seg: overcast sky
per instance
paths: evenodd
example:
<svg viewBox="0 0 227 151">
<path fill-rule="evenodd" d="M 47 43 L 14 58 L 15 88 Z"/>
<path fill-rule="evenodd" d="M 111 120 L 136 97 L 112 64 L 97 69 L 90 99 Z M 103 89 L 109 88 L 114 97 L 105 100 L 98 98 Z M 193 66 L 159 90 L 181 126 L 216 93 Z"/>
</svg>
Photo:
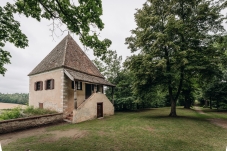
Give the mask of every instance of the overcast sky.
<svg viewBox="0 0 227 151">
<path fill-rule="evenodd" d="M 37 20 L 31 18 L 27 18 L 22 15 L 15 15 L 16 19 L 20 22 L 22 31 L 28 38 L 29 42 L 29 46 L 24 49 L 18 49 L 13 44 L 7 43 L 4 49 L 10 52 L 12 56 L 11 60 L 11 64 L 5 65 L 7 71 L 4 77 L 0 74 L 0 93 L 28 93 L 29 87 L 29 80 L 28 73 L 33 70 L 38 63 L 64 38 L 67 34 L 67 31 L 62 35 L 58 33 L 58 37 L 54 36 L 54 41 L 50 31 L 51 27 L 50 25 L 52 22 L 44 19 L 40 22 L 36 21 Z M 145 0 L 103 0 L 103 14 L 102 19 L 105 25 L 104 29 L 101 33 L 101 38 L 109 38 L 112 42 L 110 49 L 116 50 L 118 54 L 123 56 L 123 59 L 131 55 L 130 51 L 125 44 L 125 38 L 130 36 L 130 30 L 134 29 L 136 26 L 134 19 L 134 13 L 136 12 L 135 8 L 141 8 Z M 72 36 L 80 46 L 83 50 L 84 49 L 83 45 L 79 41 L 77 35 L 72 35 Z M 8 2 L 13 2 L 13 0 L 0 0 L 0 6 L 4 6 Z M 94 59 L 92 49 L 87 52 L 89 59 Z"/>
</svg>

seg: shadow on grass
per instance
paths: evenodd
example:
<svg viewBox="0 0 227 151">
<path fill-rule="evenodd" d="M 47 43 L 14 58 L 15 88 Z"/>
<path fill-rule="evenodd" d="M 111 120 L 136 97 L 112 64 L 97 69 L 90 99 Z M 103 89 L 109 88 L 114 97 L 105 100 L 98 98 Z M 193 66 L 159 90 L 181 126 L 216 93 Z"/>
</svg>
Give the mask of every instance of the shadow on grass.
<svg viewBox="0 0 227 151">
<path fill-rule="evenodd" d="M 204 109 L 201 111 L 208 113 L 210 112 L 215 113 L 227 113 L 227 110 L 223 110 L 211 109 Z"/>
<path fill-rule="evenodd" d="M 165 119 L 178 120 L 182 120 L 180 119 L 186 120 L 201 121 L 207 121 L 208 118 L 202 117 L 187 116 L 178 116 L 174 117 L 166 116 L 152 116 L 146 115 L 148 116 L 141 116 L 141 118 L 148 119 Z"/>
<path fill-rule="evenodd" d="M 159 109 L 157 108 L 148 108 L 146 109 L 131 110 L 116 110 L 115 113 L 132 113 L 145 112 Z"/>
</svg>

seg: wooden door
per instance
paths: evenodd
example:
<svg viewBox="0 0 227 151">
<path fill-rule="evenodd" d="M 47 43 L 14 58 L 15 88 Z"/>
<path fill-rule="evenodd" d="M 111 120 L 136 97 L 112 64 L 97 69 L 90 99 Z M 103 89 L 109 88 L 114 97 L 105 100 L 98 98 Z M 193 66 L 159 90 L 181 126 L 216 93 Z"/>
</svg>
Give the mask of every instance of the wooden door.
<svg viewBox="0 0 227 151">
<path fill-rule="evenodd" d="M 43 109 L 43 103 L 39 103 L 39 108 L 42 109 Z"/>
<path fill-rule="evenodd" d="M 102 117 L 103 117 L 103 103 L 97 103 L 97 118 Z"/>
<path fill-rule="evenodd" d="M 86 87 L 85 92 L 85 99 L 89 98 L 91 96 L 92 92 L 92 85 L 90 84 L 86 84 L 85 87 Z"/>
</svg>

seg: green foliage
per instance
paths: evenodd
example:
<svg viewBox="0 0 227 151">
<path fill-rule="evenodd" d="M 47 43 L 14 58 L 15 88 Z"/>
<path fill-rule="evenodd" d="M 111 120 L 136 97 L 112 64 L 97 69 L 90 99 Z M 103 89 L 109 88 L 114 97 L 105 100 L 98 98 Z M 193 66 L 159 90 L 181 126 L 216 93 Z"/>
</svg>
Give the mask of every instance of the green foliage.
<svg viewBox="0 0 227 151">
<path fill-rule="evenodd" d="M 136 105 L 135 107 L 136 101 L 136 96 L 133 94 L 132 89 L 132 82 L 133 74 L 129 71 L 125 69 L 123 70 L 121 70 L 113 80 L 113 83 L 117 84 L 114 90 L 114 101 L 115 109 L 117 110 L 136 109 Z M 111 97 L 111 92 L 110 90 L 108 91 L 107 89 L 106 94 L 107 96 Z"/>
<path fill-rule="evenodd" d="M 99 57 L 106 53 L 107 49 L 111 44 L 111 41 L 108 39 L 100 40 L 97 33 L 92 31 L 93 27 L 101 30 L 105 27 L 100 17 L 102 14 L 102 4 L 101 0 L 93 0 L 89 1 L 85 0 L 79 0 L 77 6 L 73 1 L 65 0 L 44 0 L 40 1 L 34 0 L 18 0 L 13 4 L 7 3 L 5 7 L 0 7 L 0 43 L 0 74 L 4 75 L 6 71 L 4 64 L 10 63 L 10 59 L 11 55 L 8 51 L 2 49 L 6 42 L 13 43 L 16 47 L 25 48 L 28 44 L 28 40 L 26 36 L 21 31 L 19 22 L 15 20 L 13 14 L 20 13 L 18 14 L 23 14 L 27 17 L 31 17 L 39 21 L 43 18 L 50 20 L 57 21 L 67 26 L 68 30 L 80 36 L 81 42 L 86 46 L 94 50 L 94 55 L 99 56 Z"/>
<path fill-rule="evenodd" d="M 14 20 L 13 11 L 9 6 L 2 7 L 0 6 L 0 46 L 0 74 L 4 75 L 7 69 L 5 67 L 4 69 L 4 64 L 9 64 L 11 55 L 10 54 L 8 51 L 2 49 L 7 41 L 14 44 L 15 46 L 21 48 L 26 48 L 24 47 L 28 46 L 28 42 L 27 38 L 22 32 L 19 28 L 20 27 L 20 23 L 18 21 Z"/>
<path fill-rule="evenodd" d="M 219 74 L 216 74 L 216 76 L 212 77 L 207 83 L 203 84 L 203 94 L 200 99 L 201 105 L 203 105 L 205 104 L 205 100 L 210 103 L 208 104 L 211 108 L 213 107 L 219 109 L 227 109 L 226 107 L 227 101 L 226 93 L 227 87 L 226 88 L 227 75 L 226 64 L 222 63 L 221 65 L 221 62 L 218 66 L 218 70 L 220 70 Z M 221 59 L 225 61 L 226 61 L 227 57 L 227 52 L 226 48 L 227 44 L 227 37 L 225 34 L 224 36 L 220 36 L 216 38 L 213 44 L 213 45 L 219 52 L 222 51 L 224 52 Z M 211 102 L 211 106 L 210 104 Z"/>
<path fill-rule="evenodd" d="M 166 106 L 166 102 L 165 91 L 163 88 L 159 87 L 158 86 L 154 88 L 152 86 L 152 90 L 150 90 L 150 87 L 144 86 L 143 89 L 139 89 L 142 91 L 137 91 L 133 90 L 133 89 L 135 74 L 128 69 L 121 66 L 122 57 L 120 55 L 118 58 L 116 51 L 113 51 L 109 50 L 105 57 L 104 61 L 101 61 L 97 59 L 93 60 L 94 63 L 102 74 L 105 76 L 108 81 L 116 85 L 114 89 L 114 105 L 116 110 L 131 110 L 143 108 L 160 107 Z M 112 100 L 112 88 L 107 88 L 106 90 L 106 94 L 109 99 Z M 139 85 L 142 80 L 141 78 L 139 81 L 136 81 Z"/>
<path fill-rule="evenodd" d="M 52 110 L 46 109 L 35 108 L 32 106 L 28 106 L 27 108 L 23 110 L 23 113 L 27 115 L 26 116 L 36 115 L 40 115 L 49 114 L 57 113 L 57 112 Z"/>
<path fill-rule="evenodd" d="M 103 60 L 102 61 L 96 58 L 97 59 L 93 60 L 94 63 L 102 74 L 105 76 L 108 81 L 114 83 L 114 80 L 118 75 L 121 70 L 122 66 L 121 68 L 122 56 L 118 56 L 116 51 L 108 50 L 106 54 L 103 56 Z"/>
<path fill-rule="evenodd" d="M 122 108 L 127 109 L 132 109 L 132 105 L 134 104 L 136 98 L 133 95 L 131 88 L 131 81 L 133 76 L 130 72 L 125 69 L 123 70 L 121 65 L 122 57 L 117 55 L 116 51 L 109 50 L 102 61 L 97 59 L 93 60 L 94 63 L 102 74 L 106 77 L 107 81 L 108 81 L 116 85 L 116 87 L 114 89 L 114 102 L 115 108 L 116 110 L 120 110 Z M 106 92 L 106 96 L 111 100 L 112 100 L 112 88 L 110 87 L 108 87 L 105 92 Z"/>
<path fill-rule="evenodd" d="M 14 109 L 5 110 L 1 111 L 0 114 L 0 121 L 2 120 L 6 120 L 19 118 L 28 117 L 36 115 L 40 115 L 51 114 L 56 113 L 58 112 L 47 109 L 34 108 L 33 106 L 28 106 L 27 108 L 23 109 L 19 107 L 13 108 Z"/>
<path fill-rule="evenodd" d="M 204 94 L 205 98 L 211 99 L 210 100 L 215 103 L 212 103 L 212 106 L 217 108 L 218 109 L 227 109 L 226 107 L 227 105 L 227 86 L 226 81 L 213 81 L 213 83 L 208 86 L 210 87 L 208 87 L 204 90 Z"/>
<path fill-rule="evenodd" d="M 126 39 L 126 43 L 132 52 L 139 51 L 139 55 L 134 55 L 127 59 L 126 66 L 131 72 L 135 73 L 134 83 L 133 88 L 135 92 L 143 97 L 157 86 L 165 88 L 168 93 L 168 99 L 171 103 L 171 109 L 170 116 L 176 116 L 176 103 L 185 85 L 185 78 L 189 77 L 202 79 L 207 81 L 214 76 L 220 74 L 219 64 L 226 64 L 225 55 L 225 51 L 215 48 L 213 44 L 216 39 L 224 30 L 222 23 L 225 18 L 220 12 L 222 9 L 221 5 L 222 1 L 215 2 L 214 0 L 209 1 L 203 0 L 186 0 L 162 1 L 160 6 L 160 0 L 147 0 L 142 9 L 138 9 L 135 15 L 135 20 L 138 26 L 133 30 L 131 31 L 132 35 Z"/>
<path fill-rule="evenodd" d="M 10 110 L 6 110 L 1 112 L 0 115 L 0 120 L 6 120 L 18 118 L 22 117 L 21 110 L 21 108 L 19 107 L 15 107 L 17 108 L 14 108 Z"/>
<path fill-rule="evenodd" d="M 26 105 L 28 104 L 29 94 L 23 93 L 6 94 L 1 93 L 0 94 L 0 102 L 7 103 L 11 103 L 22 104 Z"/>
</svg>

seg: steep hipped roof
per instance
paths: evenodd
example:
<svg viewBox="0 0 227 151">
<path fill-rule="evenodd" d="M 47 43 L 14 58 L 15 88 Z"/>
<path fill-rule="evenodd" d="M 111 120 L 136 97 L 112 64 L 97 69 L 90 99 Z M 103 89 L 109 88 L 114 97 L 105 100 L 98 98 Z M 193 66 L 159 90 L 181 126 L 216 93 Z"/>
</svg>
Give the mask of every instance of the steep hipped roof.
<svg viewBox="0 0 227 151">
<path fill-rule="evenodd" d="M 96 66 L 95 66 L 70 35 L 68 34 L 44 59 L 27 75 L 29 76 L 41 73 L 59 68 L 63 68 L 67 69 L 70 74 L 77 80 L 85 81 L 89 82 L 98 83 L 106 85 L 113 86 L 115 86 L 105 80 L 104 76 L 100 73 Z"/>
<path fill-rule="evenodd" d="M 104 78 L 103 76 L 96 67 L 82 50 L 79 46 L 69 34 L 49 53 L 31 72 L 27 75 L 29 76 L 48 71 L 62 67 L 68 68 L 77 71 L 91 75 L 99 77 Z"/>
</svg>

